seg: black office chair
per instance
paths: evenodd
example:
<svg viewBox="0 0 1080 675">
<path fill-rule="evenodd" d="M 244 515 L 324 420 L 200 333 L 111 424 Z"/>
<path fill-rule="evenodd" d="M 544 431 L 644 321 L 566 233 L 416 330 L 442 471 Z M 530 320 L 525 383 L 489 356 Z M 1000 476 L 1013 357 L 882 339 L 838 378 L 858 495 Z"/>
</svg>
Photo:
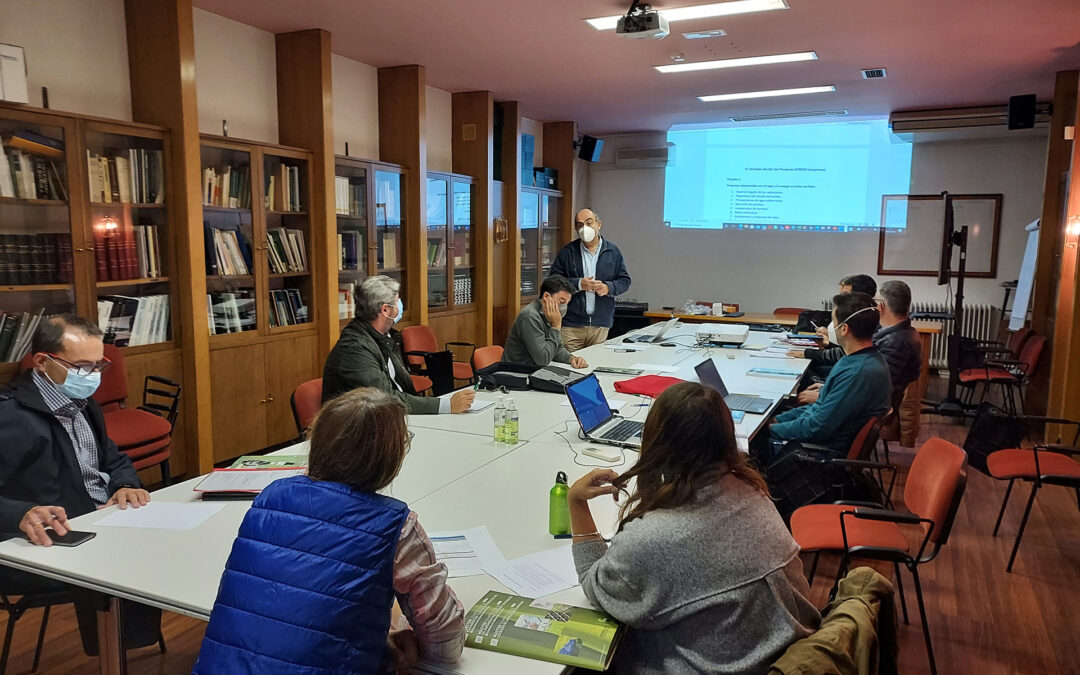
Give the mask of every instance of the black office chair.
<svg viewBox="0 0 1080 675">
<path fill-rule="evenodd" d="M 6 593 L 0 593 L 0 608 L 7 613 L 7 623 L 2 650 L 0 654 L 0 675 L 4 675 L 9 657 L 15 626 L 18 620 L 29 610 L 41 608 L 43 612 L 33 659 L 32 672 L 36 672 L 38 668 L 49 618 L 51 606 L 74 603 L 76 592 L 69 590 L 59 590 L 32 594 L 21 595 L 17 601 L 12 601 L 10 595 Z"/>
</svg>

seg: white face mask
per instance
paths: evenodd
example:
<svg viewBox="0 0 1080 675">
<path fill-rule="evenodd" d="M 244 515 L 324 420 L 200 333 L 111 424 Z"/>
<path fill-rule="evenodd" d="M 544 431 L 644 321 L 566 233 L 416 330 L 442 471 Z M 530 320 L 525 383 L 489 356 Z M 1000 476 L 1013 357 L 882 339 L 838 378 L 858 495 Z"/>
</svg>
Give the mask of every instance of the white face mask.
<svg viewBox="0 0 1080 675">
<path fill-rule="evenodd" d="M 827 330 L 828 332 L 828 337 L 831 344 L 839 344 L 836 331 L 853 317 L 863 312 L 870 311 L 877 311 L 877 307 L 866 307 L 855 312 L 837 326 L 832 323 L 830 323 Z"/>
<path fill-rule="evenodd" d="M 578 235 L 582 241 L 588 244 L 593 242 L 597 235 L 597 230 L 591 226 L 583 225 L 578 231 Z"/>
</svg>

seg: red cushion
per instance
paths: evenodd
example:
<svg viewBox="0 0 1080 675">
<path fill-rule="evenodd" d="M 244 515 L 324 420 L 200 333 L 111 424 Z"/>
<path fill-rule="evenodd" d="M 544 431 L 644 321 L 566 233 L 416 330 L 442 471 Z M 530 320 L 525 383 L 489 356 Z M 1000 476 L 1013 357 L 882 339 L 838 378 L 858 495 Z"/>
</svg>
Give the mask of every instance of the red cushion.
<svg viewBox="0 0 1080 675">
<path fill-rule="evenodd" d="M 430 389 L 433 385 L 431 380 L 427 377 L 419 375 L 410 375 L 415 391 L 419 394 Z"/>
<path fill-rule="evenodd" d="M 996 368 L 976 368 L 972 369 L 964 370 L 959 373 L 959 380 L 964 383 L 988 381 L 997 381 L 1001 380 L 1010 381 L 1015 381 L 1015 376 L 1011 373 L 1005 370 Z"/>
<path fill-rule="evenodd" d="M 471 380 L 474 376 L 472 368 L 469 363 L 461 362 L 453 362 L 453 376 L 455 379 L 466 380 Z"/>
<path fill-rule="evenodd" d="M 987 458 L 987 465 L 989 473 L 994 477 L 1000 479 L 1023 478 L 1034 479 L 1036 475 L 1034 452 L 1029 449 L 1006 449 L 991 453 Z M 1080 478 L 1080 465 L 1070 457 L 1060 453 L 1039 451 L 1039 469 L 1042 475 L 1068 476 Z"/>
<path fill-rule="evenodd" d="M 801 507 L 793 513 L 790 523 L 792 535 L 803 551 L 833 550 L 844 551 L 844 545 L 840 522 L 840 514 L 844 511 L 853 511 L 856 507 L 851 506 L 827 504 L 817 504 Z M 906 552 L 909 547 L 908 539 L 897 524 L 889 522 L 862 520 L 849 516 L 845 518 L 849 546 L 872 546 L 898 549 Z"/>
<path fill-rule="evenodd" d="M 148 444 L 120 450 L 130 458 L 136 470 L 152 467 L 170 458 L 171 454 L 171 437 L 164 437 Z"/>
<path fill-rule="evenodd" d="M 636 395 L 643 395 L 654 399 L 669 387 L 684 381 L 674 377 L 659 375 L 643 375 L 627 380 L 614 382 L 614 388 L 617 392 Z"/>
<path fill-rule="evenodd" d="M 108 435 L 120 449 L 137 446 L 171 435 L 171 427 L 167 420 L 152 413 L 134 408 L 123 408 L 105 413 L 104 417 Z"/>
</svg>

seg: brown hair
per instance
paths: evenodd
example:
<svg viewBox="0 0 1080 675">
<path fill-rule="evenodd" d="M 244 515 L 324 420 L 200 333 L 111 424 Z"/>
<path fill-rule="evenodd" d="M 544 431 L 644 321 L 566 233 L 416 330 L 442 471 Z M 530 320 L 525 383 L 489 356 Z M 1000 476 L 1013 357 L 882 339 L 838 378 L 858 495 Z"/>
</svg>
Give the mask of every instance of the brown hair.
<svg viewBox="0 0 1080 675">
<path fill-rule="evenodd" d="M 738 449 L 732 415 L 721 395 L 712 388 L 693 382 L 683 382 L 666 389 L 653 404 L 644 425 L 640 456 L 636 464 L 619 478 L 619 484 L 623 485 L 633 478 L 637 479 L 635 488 L 620 511 L 619 531 L 629 522 L 657 509 L 673 509 L 691 502 L 696 492 L 707 484 L 709 471 L 718 471 L 715 480 L 729 472 L 767 495 L 767 488 L 764 480 Z"/>
<path fill-rule="evenodd" d="M 397 398 L 372 388 L 358 388 L 345 393 L 325 403 L 312 423 L 310 431 L 310 452 L 308 462 L 308 476 L 314 480 L 340 482 L 362 492 L 375 492 L 387 486 L 396 476 L 400 470 L 409 446 L 410 437 L 406 424 L 406 408 Z"/>
</svg>

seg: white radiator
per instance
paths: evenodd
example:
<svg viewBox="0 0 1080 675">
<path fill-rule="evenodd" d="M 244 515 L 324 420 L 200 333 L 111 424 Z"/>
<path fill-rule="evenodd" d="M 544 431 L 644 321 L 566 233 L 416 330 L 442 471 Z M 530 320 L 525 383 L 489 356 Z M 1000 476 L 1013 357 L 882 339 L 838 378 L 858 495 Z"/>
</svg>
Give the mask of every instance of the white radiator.
<svg viewBox="0 0 1080 675">
<path fill-rule="evenodd" d="M 965 304 L 961 336 L 982 340 L 997 340 L 998 330 L 1001 314 L 1000 309 L 988 304 Z M 941 321 L 943 329 L 942 333 L 931 336 L 930 346 L 931 350 L 929 365 L 932 368 L 944 369 L 948 367 L 947 354 L 947 338 L 956 331 L 955 320 Z M 940 302 L 936 303 L 914 302 L 912 308 L 912 312 L 952 312 L 952 305 Z"/>
</svg>

